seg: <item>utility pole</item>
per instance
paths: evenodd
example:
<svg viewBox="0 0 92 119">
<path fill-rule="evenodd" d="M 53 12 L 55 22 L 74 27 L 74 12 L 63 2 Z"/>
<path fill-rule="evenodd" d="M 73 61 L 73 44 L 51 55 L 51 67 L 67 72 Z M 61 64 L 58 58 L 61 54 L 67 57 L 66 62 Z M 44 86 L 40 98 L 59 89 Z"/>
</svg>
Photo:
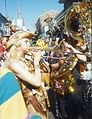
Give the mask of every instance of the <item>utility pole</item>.
<svg viewBox="0 0 92 119">
<path fill-rule="evenodd" d="M 5 0 L 5 12 L 7 18 L 7 0 Z"/>
</svg>

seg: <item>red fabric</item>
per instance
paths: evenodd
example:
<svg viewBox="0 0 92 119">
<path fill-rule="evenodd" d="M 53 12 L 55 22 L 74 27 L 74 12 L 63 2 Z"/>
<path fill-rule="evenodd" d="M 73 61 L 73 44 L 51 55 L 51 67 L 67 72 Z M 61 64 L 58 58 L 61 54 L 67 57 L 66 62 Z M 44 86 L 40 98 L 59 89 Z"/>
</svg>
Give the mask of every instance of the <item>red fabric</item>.
<svg viewBox="0 0 92 119">
<path fill-rule="evenodd" d="M 4 48 L 1 44 L 0 46 L 0 53 L 3 53 L 4 52 Z"/>
</svg>

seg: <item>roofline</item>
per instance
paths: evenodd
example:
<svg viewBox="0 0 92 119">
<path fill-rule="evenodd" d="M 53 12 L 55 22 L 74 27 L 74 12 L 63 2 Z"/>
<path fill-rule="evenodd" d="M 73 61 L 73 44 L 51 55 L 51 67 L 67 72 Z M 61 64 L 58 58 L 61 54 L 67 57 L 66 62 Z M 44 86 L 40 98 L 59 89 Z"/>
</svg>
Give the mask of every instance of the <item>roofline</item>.
<svg viewBox="0 0 92 119">
<path fill-rule="evenodd" d="M 0 14 L 6 21 L 11 23 L 12 22 L 5 17 L 4 16 L 1 12 Z"/>
</svg>

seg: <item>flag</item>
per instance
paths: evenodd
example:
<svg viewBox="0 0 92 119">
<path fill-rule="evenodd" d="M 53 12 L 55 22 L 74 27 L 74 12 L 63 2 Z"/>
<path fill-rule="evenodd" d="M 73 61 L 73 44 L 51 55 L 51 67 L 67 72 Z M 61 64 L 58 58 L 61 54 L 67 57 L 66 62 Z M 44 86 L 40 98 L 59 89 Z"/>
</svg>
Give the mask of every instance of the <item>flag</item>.
<svg viewBox="0 0 92 119">
<path fill-rule="evenodd" d="M 21 92 L 20 87 L 17 80 L 15 76 L 12 72 L 7 69 L 3 68 L 0 68 L 0 119 L 25 119 L 27 116 L 27 111 L 23 97 Z"/>
</svg>

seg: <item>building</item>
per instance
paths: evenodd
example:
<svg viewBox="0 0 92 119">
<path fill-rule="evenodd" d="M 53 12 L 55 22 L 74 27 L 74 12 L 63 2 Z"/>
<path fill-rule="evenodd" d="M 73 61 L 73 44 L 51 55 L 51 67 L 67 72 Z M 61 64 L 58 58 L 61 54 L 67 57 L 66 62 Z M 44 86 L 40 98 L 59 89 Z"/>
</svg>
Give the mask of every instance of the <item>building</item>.
<svg viewBox="0 0 92 119">
<path fill-rule="evenodd" d="M 21 13 L 20 8 L 18 11 L 18 17 L 16 21 L 16 29 L 18 30 L 22 30 L 26 31 L 27 29 L 24 22 L 24 19 Z"/>
<path fill-rule="evenodd" d="M 82 2 L 84 0 L 58 0 L 58 1 L 61 5 L 63 2 L 64 6 L 64 10 L 66 10 L 75 2 Z"/>
<path fill-rule="evenodd" d="M 41 33 L 46 33 L 46 32 L 49 28 L 48 29 L 48 24 L 51 19 L 53 23 L 54 22 L 57 22 L 55 23 L 49 24 L 52 26 L 54 24 L 55 25 L 60 24 L 64 25 L 64 23 L 65 17 L 67 13 L 74 5 L 80 1 L 80 2 L 83 0 L 59 0 L 57 1 L 61 4 L 64 4 L 64 10 L 62 11 L 54 11 L 52 10 L 45 13 L 39 17 L 37 23 L 36 24 L 36 28 L 37 30 L 43 32 Z M 48 19 L 49 21 L 47 21 Z"/>
<path fill-rule="evenodd" d="M 5 35 L 9 36 L 7 35 L 11 35 L 9 33 L 9 24 L 12 22 L 9 20 L 0 13 L 0 37 Z"/>
<path fill-rule="evenodd" d="M 36 28 L 39 32 L 40 31 L 41 34 L 45 34 L 46 36 L 46 32 L 47 32 L 49 28 L 48 23 L 50 20 L 54 19 L 54 17 L 61 11 L 57 11 L 51 10 L 47 12 L 46 12 L 38 18 L 38 20 L 36 24 Z"/>
<path fill-rule="evenodd" d="M 7 23 L 7 19 L 0 13 L 0 29 L 2 26 L 2 24 L 6 24 Z"/>
</svg>

